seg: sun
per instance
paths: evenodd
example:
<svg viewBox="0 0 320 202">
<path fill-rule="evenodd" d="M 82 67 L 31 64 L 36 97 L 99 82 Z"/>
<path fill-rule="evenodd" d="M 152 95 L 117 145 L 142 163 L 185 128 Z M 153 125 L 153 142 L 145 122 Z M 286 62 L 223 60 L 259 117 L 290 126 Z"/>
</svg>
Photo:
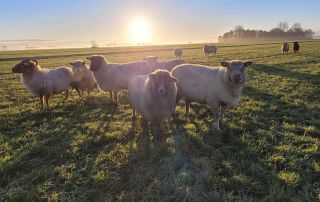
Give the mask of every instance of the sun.
<svg viewBox="0 0 320 202">
<path fill-rule="evenodd" d="M 141 44 L 150 43 L 151 32 L 150 25 L 148 21 L 142 18 L 136 18 L 132 20 L 129 25 L 129 29 L 130 41 L 135 44 Z"/>
</svg>

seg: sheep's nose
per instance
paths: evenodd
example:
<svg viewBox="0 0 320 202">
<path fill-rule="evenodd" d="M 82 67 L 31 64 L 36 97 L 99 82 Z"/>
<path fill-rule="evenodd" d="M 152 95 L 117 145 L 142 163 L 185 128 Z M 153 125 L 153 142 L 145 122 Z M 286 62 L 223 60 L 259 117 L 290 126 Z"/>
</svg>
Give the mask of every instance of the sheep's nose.
<svg viewBox="0 0 320 202">
<path fill-rule="evenodd" d="M 241 75 L 238 74 L 234 76 L 234 81 L 236 82 L 240 82 L 241 80 Z"/>
<path fill-rule="evenodd" d="M 165 93 L 165 90 L 162 88 L 158 88 L 158 92 L 161 96 L 162 95 Z"/>
</svg>

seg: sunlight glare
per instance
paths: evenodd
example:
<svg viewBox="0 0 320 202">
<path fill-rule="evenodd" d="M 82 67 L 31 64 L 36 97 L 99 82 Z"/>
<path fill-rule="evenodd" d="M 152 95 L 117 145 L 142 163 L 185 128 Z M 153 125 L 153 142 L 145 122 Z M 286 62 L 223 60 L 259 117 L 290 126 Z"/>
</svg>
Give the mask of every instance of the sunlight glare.
<svg viewBox="0 0 320 202">
<path fill-rule="evenodd" d="M 150 43 L 150 39 L 151 33 L 149 22 L 142 18 L 137 18 L 133 20 L 132 20 L 129 27 L 129 32 L 131 40 L 132 43 L 139 44 Z"/>
</svg>

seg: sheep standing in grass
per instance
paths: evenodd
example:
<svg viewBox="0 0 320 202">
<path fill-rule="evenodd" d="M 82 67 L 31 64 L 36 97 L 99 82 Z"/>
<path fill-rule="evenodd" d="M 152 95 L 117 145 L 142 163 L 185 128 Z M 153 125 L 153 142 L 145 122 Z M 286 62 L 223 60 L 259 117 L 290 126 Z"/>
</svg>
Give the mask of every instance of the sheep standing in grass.
<svg viewBox="0 0 320 202">
<path fill-rule="evenodd" d="M 210 54 L 216 55 L 217 51 L 217 47 L 213 45 L 204 45 L 203 47 L 203 51 L 207 58 Z"/>
<path fill-rule="evenodd" d="M 281 49 L 284 55 L 285 54 L 289 52 L 289 45 L 286 41 L 284 44 L 283 42 Z"/>
<path fill-rule="evenodd" d="M 151 123 L 151 125 L 155 127 L 154 129 L 156 130 L 160 123 L 172 113 L 174 109 L 176 102 L 177 89 L 176 84 L 176 79 L 171 76 L 170 72 L 163 70 L 156 70 L 156 71 L 147 75 L 142 75 L 134 77 L 130 80 L 128 88 L 128 94 L 129 102 L 133 109 L 133 118 L 135 118 L 135 111 L 141 113 L 144 118 Z"/>
<path fill-rule="evenodd" d="M 109 91 L 111 100 L 113 103 L 113 98 L 117 104 L 117 95 L 118 91 L 128 89 L 128 83 L 131 78 L 135 76 L 148 74 L 152 72 L 152 67 L 147 64 L 147 63 L 143 61 L 139 61 L 127 63 L 108 63 L 104 56 L 98 55 L 94 55 L 86 58 L 91 61 L 90 68 L 100 89 L 105 92 Z"/>
<path fill-rule="evenodd" d="M 293 53 L 298 53 L 300 49 L 300 46 L 298 42 L 294 42 L 293 47 Z"/>
<path fill-rule="evenodd" d="M 86 62 L 79 60 L 76 61 L 69 64 L 72 65 L 72 69 L 74 77 L 74 81 L 72 82 L 71 87 L 75 89 L 78 93 L 80 98 L 83 99 L 84 91 L 86 90 L 88 91 L 88 95 L 96 86 L 97 88 L 97 84 L 94 78 L 93 74 L 89 69 L 86 63 Z"/>
<path fill-rule="evenodd" d="M 183 52 L 182 48 L 175 48 L 173 52 L 174 56 L 177 58 L 181 58 L 183 53 Z"/>
<path fill-rule="evenodd" d="M 146 63 L 150 65 L 149 66 L 153 67 L 153 70 L 161 69 L 166 70 L 170 72 L 173 68 L 181 64 L 187 63 L 185 61 L 185 60 L 178 58 L 166 61 L 158 61 L 158 57 L 154 56 L 150 56 L 143 58 Z"/>
<path fill-rule="evenodd" d="M 186 105 L 186 113 L 188 116 L 189 112 L 190 102 L 206 103 L 214 114 L 216 121 L 215 127 L 220 131 L 223 117 L 227 106 L 235 106 L 239 104 L 241 91 L 246 80 L 245 73 L 245 69 L 253 63 L 249 61 L 232 60 L 232 61 L 221 62 L 222 67 L 213 67 L 191 64 L 185 64 L 175 67 L 172 71 L 172 75 L 178 80 L 177 84 L 178 90 L 178 98 L 184 98 Z"/>
<path fill-rule="evenodd" d="M 22 73 L 22 82 L 26 87 L 29 93 L 35 96 L 39 96 L 40 99 L 41 109 L 43 109 L 44 97 L 46 102 L 48 109 L 49 107 L 49 99 L 53 94 L 57 94 L 66 91 L 66 94 L 73 80 L 73 76 L 71 68 L 66 67 L 61 67 L 54 69 L 50 69 L 52 70 L 42 68 L 38 65 L 38 61 L 34 59 L 28 58 L 24 59 L 14 67 L 12 69 L 12 73 Z"/>
</svg>

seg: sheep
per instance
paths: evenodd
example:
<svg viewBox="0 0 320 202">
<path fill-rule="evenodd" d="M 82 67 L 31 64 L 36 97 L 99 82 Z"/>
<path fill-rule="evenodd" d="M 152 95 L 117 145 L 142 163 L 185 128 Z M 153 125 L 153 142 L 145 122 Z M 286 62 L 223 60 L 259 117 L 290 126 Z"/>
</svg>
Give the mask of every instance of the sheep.
<svg viewBox="0 0 320 202">
<path fill-rule="evenodd" d="M 96 87 L 98 87 L 93 75 L 93 73 L 89 70 L 87 65 L 86 62 L 79 60 L 72 62 L 69 64 L 72 65 L 72 69 L 74 77 L 74 81 L 72 82 L 71 87 L 77 91 L 79 95 L 80 99 L 83 99 L 83 95 L 85 90 L 89 91 L 88 92 L 88 94 Z"/>
<path fill-rule="evenodd" d="M 156 131 L 162 121 L 170 115 L 171 115 L 175 107 L 177 91 L 177 87 L 176 84 L 177 80 L 171 75 L 169 71 L 165 70 L 157 70 L 147 75 L 142 75 L 134 77 L 129 81 L 128 90 L 128 96 L 129 102 L 132 108 L 132 117 L 135 118 L 136 116 L 136 111 L 142 115 L 151 125 L 154 129 Z"/>
<path fill-rule="evenodd" d="M 284 55 L 285 54 L 289 52 L 289 45 L 286 41 L 284 44 L 283 42 L 281 49 Z"/>
<path fill-rule="evenodd" d="M 293 53 L 295 53 L 299 52 L 300 46 L 298 42 L 294 42 L 293 45 Z"/>
<path fill-rule="evenodd" d="M 183 53 L 183 52 L 182 48 L 175 48 L 173 52 L 174 56 L 177 58 L 181 58 Z"/>
<path fill-rule="evenodd" d="M 148 56 L 142 59 L 150 66 L 153 67 L 153 70 L 161 69 L 166 70 L 170 72 L 173 68 L 181 64 L 187 63 L 185 61 L 185 60 L 178 58 L 176 58 L 171 60 L 165 61 L 158 61 L 158 57 L 154 56 Z"/>
<path fill-rule="evenodd" d="M 192 64 L 185 64 L 177 66 L 172 70 L 172 74 L 177 80 L 178 93 L 177 98 L 185 98 L 186 108 L 186 115 L 189 115 L 190 102 L 206 103 L 210 108 L 216 119 L 215 128 L 220 131 L 225 110 L 229 106 L 236 106 L 239 104 L 241 91 L 246 80 L 245 73 L 245 69 L 253 63 L 250 61 L 233 60 L 229 61 L 221 62 L 222 67 L 214 67 Z"/>
<path fill-rule="evenodd" d="M 203 51 L 207 58 L 209 55 L 210 54 L 216 55 L 217 51 L 217 47 L 213 45 L 205 45 L 207 44 L 203 45 Z"/>
<path fill-rule="evenodd" d="M 105 92 L 109 91 L 110 95 L 111 101 L 117 103 L 117 95 L 118 91 L 123 90 L 127 90 L 129 81 L 132 77 L 140 75 L 144 75 L 152 72 L 152 67 L 147 64 L 147 63 L 143 61 L 139 61 L 127 63 L 108 63 L 105 57 L 100 55 L 93 55 L 86 58 L 91 61 L 90 68 L 97 83 L 100 89 Z"/>
<path fill-rule="evenodd" d="M 43 109 L 44 99 L 45 97 L 47 108 L 50 108 L 49 103 L 49 98 L 54 94 L 58 94 L 64 91 L 68 94 L 68 90 L 73 80 L 73 76 L 71 68 L 66 67 L 61 67 L 49 70 L 50 69 L 41 68 L 39 65 L 37 60 L 30 58 L 26 58 L 12 68 L 12 73 L 22 73 L 21 79 L 27 90 L 31 94 L 40 98 L 41 109 Z"/>
</svg>

